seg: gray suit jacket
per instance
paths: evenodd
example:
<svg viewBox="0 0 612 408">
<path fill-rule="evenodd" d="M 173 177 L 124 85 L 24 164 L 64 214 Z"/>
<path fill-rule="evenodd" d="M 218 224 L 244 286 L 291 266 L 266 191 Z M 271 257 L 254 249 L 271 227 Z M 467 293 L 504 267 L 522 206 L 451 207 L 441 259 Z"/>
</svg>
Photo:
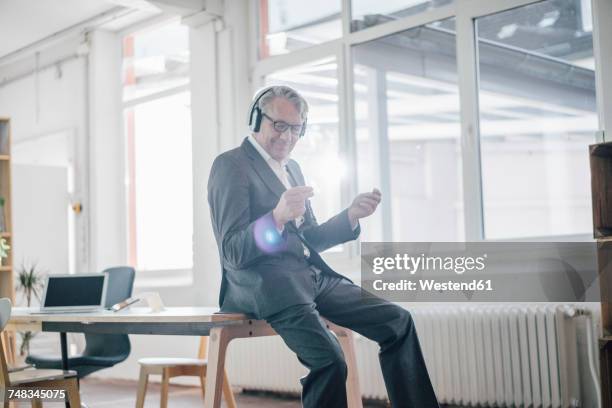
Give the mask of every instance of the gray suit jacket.
<svg viewBox="0 0 612 408">
<path fill-rule="evenodd" d="M 293 221 L 286 224 L 282 235 L 277 232 L 272 213 L 285 188 L 266 162 L 245 137 L 241 146 L 219 155 L 214 161 L 208 183 L 208 199 L 211 211 L 212 223 L 221 261 L 222 275 L 219 303 L 222 311 L 247 313 L 257 318 L 263 318 L 294 304 L 312 303 L 314 296 L 314 287 L 309 265 L 314 265 L 325 273 L 349 279 L 336 273 L 320 257 L 319 252 L 356 238 L 360 232 L 360 227 L 352 231 L 346 209 L 319 226 L 308 201 L 303 223 L 297 228 Z M 304 179 L 297 161 L 290 160 L 287 166 L 293 185 L 304 185 Z M 310 249 L 310 257 L 306 260 L 302 243 Z"/>
</svg>

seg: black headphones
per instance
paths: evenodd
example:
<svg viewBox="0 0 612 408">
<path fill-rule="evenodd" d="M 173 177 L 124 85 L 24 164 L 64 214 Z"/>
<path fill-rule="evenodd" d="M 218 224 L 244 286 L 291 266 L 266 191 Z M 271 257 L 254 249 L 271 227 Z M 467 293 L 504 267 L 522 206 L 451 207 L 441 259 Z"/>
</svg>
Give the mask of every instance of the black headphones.
<svg viewBox="0 0 612 408">
<path fill-rule="evenodd" d="M 269 86 L 258 91 L 255 96 L 249 110 L 248 123 L 250 130 L 254 132 L 259 132 L 261 127 L 261 123 L 263 119 L 263 114 L 262 110 L 259 105 L 259 102 L 264 95 L 272 90 L 275 86 Z M 301 138 L 305 133 L 307 122 L 307 117 L 304 121 L 299 137 Z"/>
</svg>

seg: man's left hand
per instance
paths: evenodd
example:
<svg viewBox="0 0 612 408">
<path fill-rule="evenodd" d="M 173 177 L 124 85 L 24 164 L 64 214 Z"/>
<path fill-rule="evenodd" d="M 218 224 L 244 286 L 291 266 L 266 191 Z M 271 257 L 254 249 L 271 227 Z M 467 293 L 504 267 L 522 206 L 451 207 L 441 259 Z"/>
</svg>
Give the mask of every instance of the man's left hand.
<svg viewBox="0 0 612 408">
<path fill-rule="evenodd" d="M 348 209 L 348 216 L 352 226 L 354 227 L 357 225 L 358 219 L 366 217 L 373 214 L 381 200 L 381 193 L 378 189 L 374 188 L 372 192 L 358 194 Z"/>
</svg>

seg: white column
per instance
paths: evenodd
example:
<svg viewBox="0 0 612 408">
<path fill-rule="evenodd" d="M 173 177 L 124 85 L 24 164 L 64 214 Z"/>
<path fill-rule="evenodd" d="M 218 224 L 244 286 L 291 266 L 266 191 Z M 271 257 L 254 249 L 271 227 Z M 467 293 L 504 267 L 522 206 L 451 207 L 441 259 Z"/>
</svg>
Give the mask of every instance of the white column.
<svg viewBox="0 0 612 408">
<path fill-rule="evenodd" d="M 247 1 L 224 1 L 222 14 L 219 6 L 183 20 L 190 28 L 191 66 L 191 90 L 194 199 L 193 207 L 194 211 L 194 286 L 198 303 L 209 306 L 217 306 L 221 275 L 221 269 L 210 217 L 210 211 L 207 199 L 207 183 L 213 161 L 219 153 L 238 146 L 247 131 L 247 111 L 251 97 L 249 56 L 253 50 L 245 49 L 244 44 L 249 44 L 248 38 L 249 28 Z"/>
<path fill-rule="evenodd" d="M 372 186 L 367 186 L 366 191 L 375 186 L 379 186 L 382 196 L 386 198 L 381 203 L 379 211 L 381 229 L 379 237 L 380 241 L 393 241 L 392 204 L 393 198 L 391 186 L 391 177 L 390 154 L 388 130 L 387 90 L 386 73 L 382 68 L 365 68 L 367 80 L 368 131 L 369 135 L 369 145 L 375 153 L 371 156 L 376 164 L 375 169 L 376 175 L 372 178 L 376 183 Z"/>
<path fill-rule="evenodd" d="M 465 241 L 478 241 L 484 238 L 483 226 L 484 218 L 482 203 L 481 164 L 479 130 L 478 85 L 477 78 L 478 67 L 476 34 L 473 19 L 468 15 L 457 15 L 457 62 L 459 85 L 461 125 L 461 133 L 463 172 L 463 191 L 464 203 Z"/>
<path fill-rule="evenodd" d="M 219 91 L 216 64 L 217 57 L 216 44 L 215 21 L 211 20 L 199 25 L 190 27 L 191 67 L 191 100 L 192 118 L 193 180 L 194 184 L 193 205 L 194 231 L 193 239 L 194 253 L 194 266 L 193 266 L 195 297 L 199 305 L 216 306 L 221 279 L 221 271 L 217 248 L 212 228 L 207 197 L 207 183 L 213 161 L 219 152 L 220 139 L 217 96 Z"/>
<path fill-rule="evenodd" d="M 84 215 L 89 214 L 90 236 L 90 259 L 89 266 L 91 272 L 98 271 L 110 266 L 125 265 L 127 261 L 127 250 L 124 169 L 124 154 L 122 128 L 121 95 L 121 40 L 117 34 L 105 31 L 93 31 L 91 35 L 91 48 L 89 56 L 88 81 L 89 127 L 89 208 L 83 207 Z"/>
<path fill-rule="evenodd" d="M 257 51 L 250 46 L 253 42 L 250 36 L 250 26 L 257 22 L 249 20 L 249 0 L 236 1 L 225 1 L 224 20 L 225 24 L 223 29 L 219 32 L 219 66 L 224 68 L 219 71 L 220 89 L 219 99 L 220 119 L 222 130 L 222 150 L 232 148 L 240 144 L 243 138 L 247 135 L 248 127 L 247 123 L 248 109 L 254 91 L 250 77 L 252 67 L 250 62 Z"/>
</svg>

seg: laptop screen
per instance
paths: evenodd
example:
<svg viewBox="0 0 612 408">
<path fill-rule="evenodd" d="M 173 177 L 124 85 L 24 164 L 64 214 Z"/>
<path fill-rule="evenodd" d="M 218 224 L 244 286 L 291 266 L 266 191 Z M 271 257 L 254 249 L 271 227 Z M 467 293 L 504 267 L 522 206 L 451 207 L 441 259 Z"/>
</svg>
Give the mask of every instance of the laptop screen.
<svg viewBox="0 0 612 408">
<path fill-rule="evenodd" d="M 103 298 L 105 274 L 98 275 L 78 276 L 79 275 L 65 276 L 49 276 L 47 285 L 46 294 L 44 301 L 44 307 L 62 307 L 85 306 L 98 306 L 102 304 Z"/>
</svg>

